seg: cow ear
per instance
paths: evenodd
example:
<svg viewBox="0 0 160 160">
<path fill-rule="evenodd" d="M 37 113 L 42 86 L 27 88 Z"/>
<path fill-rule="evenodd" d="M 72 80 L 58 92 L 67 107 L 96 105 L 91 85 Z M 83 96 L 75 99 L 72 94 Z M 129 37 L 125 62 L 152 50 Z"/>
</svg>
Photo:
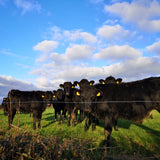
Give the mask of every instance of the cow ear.
<svg viewBox="0 0 160 160">
<path fill-rule="evenodd" d="M 91 86 L 93 85 L 95 81 L 93 80 L 92 80 L 89 82 Z"/>
<path fill-rule="evenodd" d="M 76 95 L 79 96 L 80 96 L 80 91 L 76 91 Z"/>
<path fill-rule="evenodd" d="M 73 83 L 72 88 L 75 88 L 75 85 Z"/>
<path fill-rule="evenodd" d="M 61 87 L 59 88 L 64 88 L 64 85 L 62 84 L 58 85 Z"/>
<path fill-rule="evenodd" d="M 78 87 L 79 87 L 79 82 L 78 81 L 74 81 L 74 85 Z"/>
<path fill-rule="evenodd" d="M 105 81 L 102 79 L 101 79 L 98 81 L 102 84 L 105 84 Z"/>
<path fill-rule="evenodd" d="M 116 81 L 117 85 L 118 84 L 122 82 L 122 78 L 118 78 Z"/>
</svg>

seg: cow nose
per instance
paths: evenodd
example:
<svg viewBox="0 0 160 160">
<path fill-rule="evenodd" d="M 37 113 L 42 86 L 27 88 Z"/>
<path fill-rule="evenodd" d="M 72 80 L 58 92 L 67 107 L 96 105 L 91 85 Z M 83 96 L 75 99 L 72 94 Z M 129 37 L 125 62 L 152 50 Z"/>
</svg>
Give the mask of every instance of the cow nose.
<svg viewBox="0 0 160 160">
<path fill-rule="evenodd" d="M 68 91 L 66 94 L 68 97 L 70 95 Z"/>
</svg>

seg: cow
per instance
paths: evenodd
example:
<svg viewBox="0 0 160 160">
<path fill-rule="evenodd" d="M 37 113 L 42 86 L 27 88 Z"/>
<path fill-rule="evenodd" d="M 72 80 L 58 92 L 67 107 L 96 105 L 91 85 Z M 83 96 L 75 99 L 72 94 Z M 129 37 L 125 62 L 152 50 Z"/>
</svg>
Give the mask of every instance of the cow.
<svg viewBox="0 0 160 160">
<path fill-rule="evenodd" d="M 88 112 L 84 112 L 85 116 L 85 127 L 84 128 L 86 132 L 88 130 L 90 125 L 91 125 L 91 120 L 92 122 L 92 130 L 95 130 L 96 129 L 96 125 L 94 125 L 99 123 L 98 119 L 95 118 L 93 114 L 89 114 Z M 77 86 L 81 88 L 79 89 L 86 89 L 84 88 L 91 85 L 91 87 L 94 83 L 94 80 L 89 81 L 86 79 L 82 79 L 80 82 L 76 81 L 73 83 Z M 79 108 L 82 113 L 83 108 L 82 107 L 82 103 L 79 107 Z"/>
<path fill-rule="evenodd" d="M 70 82 L 65 82 L 64 84 L 60 84 L 59 86 L 64 89 L 65 97 L 64 102 L 65 100 L 65 110 L 67 110 L 68 114 L 68 120 L 67 124 L 69 127 L 71 122 L 71 126 L 74 126 L 75 125 L 74 121 L 76 108 L 74 108 L 73 95 L 73 93 L 75 89 L 74 87 L 76 86 Z"/>
<path fill-rule="evenodd" d="M 60 89 L 56 90 L 58 91 L 54 90 L 53 92 L 53 96 L 52 101 L 53 107 L 55 111 L 55 122 L 57 119 L 57 113 L 58 115 L 58 124 L 60 124 L 61 110 L 62 112 L 62 123 L 64 123 L 64 120 L 66 117 L 65 100 L 64 102 L 65 98 L 65 95 L 64 90 Z"/>
<path fill-rule="evenodd" d="M 80 89 L 80 91 L 77 91 L 77 95 L 79 95 L 81 99 L 81 102 L 83 102 L 83 108 L 85 112 L 92 113 L 98 118 L 104 121 L 105 144 L 105 146 L 109 147 L 109 142 L 112 131 L 112 126 L 113 128 L 114 123 L 118 118 L 130 120 L 135 121 L 141 121 L 149 116 L 152 111 L 153 110 L 157 110 L 160 114 L 160 77 L 151 77 L 149 78 L 148 78 L 136 81 L 124 83 L 120 83 L 119 85 L 113 84 L 107 85 L 109 86 L 104 86 L 100 89 L 94 86 L 87 86 L 87 88 Z"/>
<path fill-rule="evenodd" d="M 2 103 L 2 107 L 4 110 L 4 114 L 5 116 L 8 115 L 8 109 L 7 105 L 9 101 L 8 98 L 9 97 L 4 97 Z"/>
<path fill-rule="evenodd" d="M 41 122 L 42 112 L 46 109 L 47 103 L 51 101 L 51 92 L 33 91 L 24 91 L 16 90 L 12 89 L 14 90 L 9 91 L 8 96 L 7 111 L 8 109 L 8 118 L 9 128 L 12 123 L 15 115 L 16 113 L 16 111 L 24 113 L 33 113 L 33 129 L 36 129 L 36 122 L 38 118 L 38 128 L 41 128 Z"/>
<path fill-rule="evenodd" d="M 101 79 L 100 78 L 99 83 L 105 85 L 112 84 L 118 84 L 122 82 L 122 78 L 118 78 L 116 79 L 112 76 L 110 76 L 105 79 L 106 80 Z M 116 120 L 114 124 L 114 127 L 115 131 L 118 131 L 118 127 L 117 122 L 118 124 L 118 120 Z M 95 86 L 99 87 L 97 83 Z M 100 86 L 103 87 L 102 85 Z"/>
</svg>

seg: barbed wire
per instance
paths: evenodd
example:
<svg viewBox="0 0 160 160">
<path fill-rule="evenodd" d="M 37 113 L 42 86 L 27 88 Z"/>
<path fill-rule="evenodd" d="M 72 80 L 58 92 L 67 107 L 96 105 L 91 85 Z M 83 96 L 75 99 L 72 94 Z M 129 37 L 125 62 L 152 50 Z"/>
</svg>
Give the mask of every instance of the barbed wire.
<svg viewBox="0 0 160 160">
<path fill-rule="evenodd" d="M 62 103 L 67 104 L 77 104 L 92 103 L 98 103 L 96 104 L 101 103 L 160 103 L 160 101 L 140 101 L 136 100 L 134 101 L 99 101 L 91 102 L 93 101 L 84 102 L 78 101 L 80 102 L 69 102 L 55 101 L 21 101 L 13 102 L 15 101 L 8 102 L 4 102 L 4 104 L 20 104 L 35 103 L 50 103 L 51 104 L 60 103 L 64 104 Z"/>
</svg>

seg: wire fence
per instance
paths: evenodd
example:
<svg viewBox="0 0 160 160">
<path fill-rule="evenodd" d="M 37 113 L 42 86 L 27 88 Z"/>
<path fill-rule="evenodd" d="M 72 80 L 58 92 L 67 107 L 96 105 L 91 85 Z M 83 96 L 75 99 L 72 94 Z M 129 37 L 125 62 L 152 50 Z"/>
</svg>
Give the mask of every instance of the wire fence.
<svg viewBox="0 0 160 160">
<path fill-rule="evenodd" d="M 35 103 L 56 103 L 61 104 L 59 103 L 66 104 L 74 104 L 79 103 L 77 104 L 92 103 L 97 103 L 95 104 L 102 103 L 160 103 L 160 101 L 156 101 L 144 100 L 131 100 L 125 101 L 127 100 L 121 101 L 123 100 L 119 100 L 115 101 L 87 101 L 83 102 L 79 101 L 73 102 L 57 101 L 19 101 L 21 102 L 17 101 L 16 102 L 14 101 L 9 102 L 11 101 L 7 102 L 4 103 L 8 104 L 17 104 L 21 103 L 19 104 Z"/>
</svg>

